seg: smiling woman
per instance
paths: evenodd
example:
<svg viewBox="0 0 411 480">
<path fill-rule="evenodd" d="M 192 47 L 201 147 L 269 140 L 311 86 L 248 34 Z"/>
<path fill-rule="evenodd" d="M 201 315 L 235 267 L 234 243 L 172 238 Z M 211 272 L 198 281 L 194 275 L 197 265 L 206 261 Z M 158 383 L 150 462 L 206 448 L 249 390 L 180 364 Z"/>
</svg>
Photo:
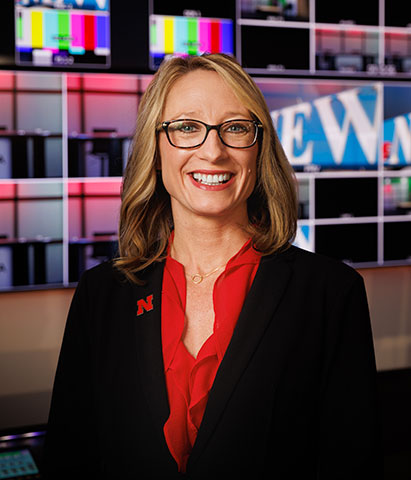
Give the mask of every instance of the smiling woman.
<svg viewBox="0 0 411 480">
<path fill-rule="evenodd" d="M 164 133 L 160 131 L 158 142 L 163 184 L 170 196 L 175 235 L 173 244 L 175 249 L 187 251 L 187 246 L 179 246 L 181 232 L 186 238 L 186 233 L 176 226 L 176 221 L 201 229 L 205 219 L 221 232 L 232 228 L 232 240 L 235 244 L 233 253 L 240 248 L 247 238 L 247 234 L 242 232 L 248 225 L 247 201 L 255 187 L 258 149 L 257 138 L 258 127 L 253 123 L 251 115 L 217 72 L 198 70 L 186 74 L 177 80 L 170 90 L 161 116 L 172 121 L 163 121 L 162 125 L 168 126 Z M 230 256 L 213 259 L 218 264 L 231 257 L 230 252 L 220 252 Z M 199 270 L 207 265 L 198 265 L 199 259 L 196 259 L 197 264 L 187 266 Z M 173 120 L 191 117 L 195 120 Z M 170 129 L 170 125 L 177 124 L 177 128 Z M 223 139 L 227 139 L 232 145 L 228 145 Z M 226 181 L 218 181 L 221 175 Z M 210 122 L 211 126 L 204 122 Z"/>
<path fill-rule="evenodd" d="M 279 142 L 263 97 L 250 76 L 229 56 L 214 54 L 163 61 L 140 104 L 133 146 L 124 177 L 119 235 L 119 258 L 87 271 L 80 280 L 69 314 L 54 387 L 44 461 L 46 479 L 91 478 L 188 479 L 267 478 L 318 480 L 381 478 L 375 361 L 366 295 L 362 278 L 350 266 L 292 247 L 296 226 L 296 190 L 293 173 Z M 79 429 L 84 433 L 78 448 Z"/>
<path fill-rule="evenodd" d="M 258 160 L 254 169 L 247 168 L 245 172 L 255 184 L 247 202 L 248 218 L 244 227 L 260 252 L 270 254 L 287 245 L 295 236 L 297 214 L 296 201 L 296 185 L 292 169 L 287 160 L 274 130 L 269 112 L 262 94 L 254 82 L 233 58 L 223 55 L 207 55 L 199 57 L 176 58 L 164 63 L 155 76 L 140 104 L 139 115 L 132 154 L 125 173 L 120 231 L 120 258 L 116 263 L 134 282 L 136 273 L 150 264 L 163 258 L 175 220 L 171 211 L 170 196 L 166 194 L 163 183 L 160 179 L 168 165 L 160 165 L 161 160 L 160 145 L 165 144 L 167 135 L 171 145 L 165 146 L 171 153 L 170 159 L 183 154 L 181 147 L 172 148 L 175 141 L 170 132 L 170 122 L 183 119 L 200 121 L 204 128 L 199 143 L 204 142 L 197 155 L 206 154 L 213 148 L 234 158 L 258 153 Z M 243 145 L 245 154 L 240 154 L 234 147 L 228 148 L 226 128 L 215 124 L 228 120 L 248 120 L 252 126 L 253 140 L 248 146 Z M 221 158 L 214 167 L 207 166 L 194 173 L 203 179 L 205 175 L 226 175 L 231 182 L 232 172 L 221 172 Z M 206 122 L 206 115 L 215 115 L 219 120 Z M 135 231 L 144 231 L 145 235 L 134 235 Z M 209 162 L 199 159 L 202 167 Z M 221 141 L 215 142 L 217 134 Z M 201 114 L 201 118 L 194 116 Z"/>
</svg>

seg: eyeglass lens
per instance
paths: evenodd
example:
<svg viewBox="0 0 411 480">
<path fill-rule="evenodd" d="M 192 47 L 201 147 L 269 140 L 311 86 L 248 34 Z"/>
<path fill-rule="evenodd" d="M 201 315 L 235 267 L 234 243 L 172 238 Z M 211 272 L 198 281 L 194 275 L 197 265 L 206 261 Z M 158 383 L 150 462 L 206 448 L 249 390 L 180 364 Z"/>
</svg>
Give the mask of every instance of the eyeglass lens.
<svg viewBox="0 0 411 480">
<path fill-rule="evenodd" d="M 171 142 L 174 146 L 187 148 L 200 145 L 205 139 L 207 135 L 207 126 L 200 122 L 193 120 L 177 120 L 168 123 L 168 134 Z M 232 120 L 224 123 L 217 127 L 220 137 L 226 145 L 234 147 L 244 148 L 252 145 L 256 140 L 257 127 L 253 121 L 245 120 Z"/>
</svg>

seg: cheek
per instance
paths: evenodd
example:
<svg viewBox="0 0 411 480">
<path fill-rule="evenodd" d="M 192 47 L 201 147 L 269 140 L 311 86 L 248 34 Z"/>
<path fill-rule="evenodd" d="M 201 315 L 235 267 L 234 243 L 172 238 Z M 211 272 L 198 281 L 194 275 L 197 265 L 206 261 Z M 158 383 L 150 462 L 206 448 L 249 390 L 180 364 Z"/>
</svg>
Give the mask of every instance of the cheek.
<svg viewBox="0 0 411 480">
<path fill-rule="evenodd" d="M 258 151 L 256 151 L 254 155 L 250 158 L 249 158 L 247 162 L 246 173 L 247 180 L 246 178 L 247 185 L 246 192 L 248 198 L 251 195 L 255 188 L 257 180 L 257 157 Z"/>
<path fill-rule="evenodd" d="M 173 169 L 173 165 L 175 164 L 174 153 L 167 141 L 163 139 L 159 143 L 159 160 L 158 158 L 159 167 L 161 168 L 163 177 L 163 181 L 166 181 L 167 177 L 171 174 Z"/>
<path fill-rule="evenodd" d="M 167 158 L 167 143 L 168 143 L 163 134 L 160 134 L 158 141 L 157 148 L 158 148 L 157 159 L 157 167 L 161 169 L 165 168 L 164 167 L 164 159 Z"/>
<path fill-rule="evenodd" d="M 161 170 L 161 174 L 164 186 L 167 191 L 170 195 L 174 192 L 180 183 L 182 173 L 182 167 L 184 164 L 184 160 L 181 156 L 181 152 L 168 144 L 168 141 L 167 144 L 159 144 L 159 167 Z"/>
<path fill-rule="evenodd" d="M 247 158 L 246 165 L 247 174 L 249 178 L 249 181 L 254 185 L 256 181 L 257 173 L 257 160 L 258 150 L 255 150 L 251 156 Z"/>
<path fill-rule="evenodd" d="M 168 193 L 169 191 L 169 187 L 170 171 L 169 173 L 170 165 L 170 161 L 168 152 L 166 146 L 161 144 L 164 143 L 160 141 L 159 144 L 158 153 L 157 168 L 159 168 L 161 172 L 161 177 L 165 188 Z"/>
<path fill-rule="evenodd" d="M 172 193 L 174 181 L 173 180 L 173 173 L 171 168 L 170 170 L 170 163 L 169 158 L 167 161 L 167 158 L 161 157 L 161 173 L 163 184 L 166 190 L 170 195 Z"/>
<path fill-rule="evenodd" d="M 249 174 L 247 193 L 247 198 L 251 195 L 255 188 L 256 184 L 256 175 L 255 166 Z"/>
</svg>

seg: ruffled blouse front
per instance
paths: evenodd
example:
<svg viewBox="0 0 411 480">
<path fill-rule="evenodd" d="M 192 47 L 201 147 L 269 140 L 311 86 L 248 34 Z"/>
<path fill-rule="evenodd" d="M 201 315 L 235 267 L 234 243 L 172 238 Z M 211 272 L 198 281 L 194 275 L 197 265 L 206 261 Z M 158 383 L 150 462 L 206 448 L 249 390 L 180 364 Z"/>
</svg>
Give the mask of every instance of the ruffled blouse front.
<svg viewBox="0 0 411 480">
<path fill-rule="evenodd" d="M 217 279 L 214 285 L 213 298 L 215 316 L 213 333 L 203 344 L 196 358 L 189 353 L 182 340 L 185 322 L 186 292 L 186 282 L 184 268 L 180 263 L 168 256 L 165 265 L 162 290 L 162 344 L 165 375 L 170 411 L 170 415 L 164 426 L 164 434 L 170 452 L 176 461 L 180 472 L 185 472 L 188 459 L 196 438 L 205 410 L 209 393 L 219 366 L 227 348 L 246 296 L 250 288 L 259 265 L 261 256 L 252 248 L 250 239 L 236 255 L 229 260 L 224 271 Z"/>
</svg>

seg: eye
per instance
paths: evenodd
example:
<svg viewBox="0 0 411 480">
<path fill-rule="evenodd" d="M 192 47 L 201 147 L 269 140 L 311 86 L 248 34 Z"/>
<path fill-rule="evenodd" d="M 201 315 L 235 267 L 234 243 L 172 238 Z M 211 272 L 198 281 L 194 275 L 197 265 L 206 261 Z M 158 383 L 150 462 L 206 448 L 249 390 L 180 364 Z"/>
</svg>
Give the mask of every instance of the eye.
<svg viewBox="0 0 411 480">
<path fill-rule="evenodd" d="M 201 125 L 196 122 L 192 121 L 176 121 L 169 124 L 169 129 L 173 132 L 185 134 L 189 134 L 198 132 L 200 130 L 201 126 Z"/>
<path fill-rule="evenodd" d="M 232 134 L 245 134 L 249 132 L 251 127 L 251 126 L 249 122 L 230 122 L 224 126 L 224 132 Z"/>
</svg>

